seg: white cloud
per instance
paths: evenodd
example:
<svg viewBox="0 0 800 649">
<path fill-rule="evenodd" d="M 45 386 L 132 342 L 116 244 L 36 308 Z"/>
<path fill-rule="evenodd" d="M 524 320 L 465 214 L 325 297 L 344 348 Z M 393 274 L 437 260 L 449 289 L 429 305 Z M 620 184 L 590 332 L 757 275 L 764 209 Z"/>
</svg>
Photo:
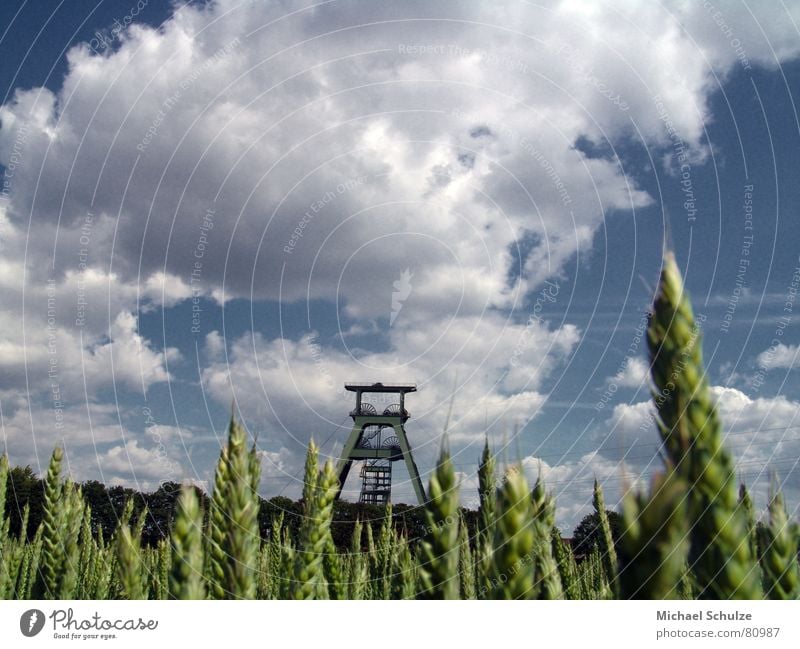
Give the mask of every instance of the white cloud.
<svg viewBox="0 0 800 649">
<path fill-rule="evenodd" d="M 31 400 L 40 392 L 49 390 L 53 381 L 60 384 L 69 402 L 84 400 L 84 386 L 93 401 L 97 389 L 114 386 L 135 391 L 145 390 L 152 385 L 169 380 L 166 363 L 179 361 L 179 354 L 176 348 L 157 349 L 137 332 L 137 307 L 147 308 L 176 303 L 181 283 L 159 272 L 147 279 L 141 293 L 134 284 L 123 282 L 118 275 L 89 265 L 67 270 L 63 276 L 39 276 L 26 266 L 20 229 L 2 218 L 4 213 L 0 209 L 0 222 L 10 242 L 0 263 L 0 325 L 4 334 L 0 344 L 0 387 L 17 390 Z M 93 226 L 100 229 L 106 226 L 96 221 Z"/>
<path fill-rule="evenodd" d="M 85 388 L 89 400 L 94 400 L 94 392 L 99 389 L 114 386 L 139 392 L 170 378 L 165 366 L 166 361 L 177 362 L 181 356 L 176 349 L 155 350 L 137 331 L 136 318 L 131 312 L 121 311 L 116 315 L 106 334 L 93 335 L 78 328 L 63 326 L 54 319 L 52 327 L 47 325 L 46 311 L 39 314 L 42 318 L 27 318 L 25 330 L 8 330 L 7 339 L 0 343 L 0 366 L 3 387 L 21 389 L 27 385 L 26 393 L 32 396 L 47 391 L 54 385 L 60 385 L 70 401 L 83 400 Z M 0 314 L 0 319 L 9 322 L 12 318 Z"/>
<path fill-rule="evenodd" d="M 218 331 L 215 330 L 208 333 L 205 338 L 204 348 L 209 360 L 214 361 L 219 361 L 223 360 L 225 349 L 225 343 L 223 338 Z"/>
<path fill-rule="evenodd" d="M 645 205 L 651 198 L 630 184 L 615 159 L 587 159 L 573 147 L 578 138 L 619 140 L 636 130 L 652 144 L 670 144 L 665 114 L 689 147 L 699 151 L 714 78 L 741 64 L 736 49 L 709 13 L 682 3 L 634 3 L 615 9 L 556 3 L 548 8 L 502 4 L 450 6 L 449 21 L 382 21 L 387 9 L 377 4 L 355 13 L 336 4 L 283 16 L 288 7 L 225 0 L 208 6 L 185 6 L 159 30 L 137 25 L 126 33 L 117 52 L 96 55 L 84 45 L 69 50 L 69 71 L 59 95 L 38 88 L 20 91 L 0 109 L 0 160 L 8 160 L 18 128 L 27 127 L 24 159 L 15 178 L 12 214 L 24 220 L 35 202 L 39 254 L 52 249 L 56 232 L 45 225 L 61 221 L 56 268 L 69 270 L 87 210 L 116 224 L 115 237 L 90 235 L 93 259 L 109 261 L 113 242 L 115 271 L 125 283 L 144 275 L 143 294 L 170 302 L 187 297 L 187 283 L 198 251 L 203 253 L 202 285 L 209 291 L 290 299 L 341 296 L 354 317 L 389 316 L 384 300 L 399 272 L 408 266 L 416 276 L 416 309 L 481 311 L 486 305 L 512 304 L 517 291 L 537 285 L 582 246 L 588 246 L 606 211 Z M 725 8 L 725 25 L 734 29 L 752 61 L 771 66 L 798 53 L 796 39 L 778 7 Z M 538 238 L 517 287 L 507 285 L 508 249 L 526 233 Z M 413 2 L 401 10 L 423 18 L 432 8 Z M 62 191 L 68 171 L 70 192 Z"/>
<path fill-rule="evenodd" d="M 637 357 L 628 357 L 625 362 L 615 376 L 608 379 L 607 383 L 611 384 L 615 384 L 620 387 L 636 388 L 640 388 L 646 385 L 649 378 L 650 369 L 648 364 L 644 359 Z"/>
<path fill-rule="evenodd" d="M 698 156 L 714 78 L 743 63 L 726 34 L 733 28 L 751 60 L 769 66 L 796 55 L 799 48 L 778 8 L 725 8 L 723 29 L 713 15 L 681 3 L 634 3 L 615 9 L 558 2 L 547 8 L 504 4 L 451 6 L 448 20 L 382 21 L 387 9 L 377 4 L 353 12 L 336 4 L 284 15 L 287 6 L 225 0 L 208 5 L 183 6 L 160 30 L 136 25 L 123 34 L 117 51 L 96 55 L 85 44 L 68 51 L 69 70 L 59 93 L 40 88 L 20 90 L 0 110 L 0 161 L 8 162 L 21 129 L 25 129 L 25 151 L 16 169 L 9 216 L 21 233 L 29 230 L 27 271 L 3 279 L 21 292 L 20 279 L 42 284 L 51 266 L 58 285 L 91 292 L 87 316 L 95 319 L 94 335 L 103 335 L 119 311 L 174 305 L 198 289 L 220 301 L 231 296 L 339 300 L 353 332 L 376 319 L 390 319 L 393 281 L 408 267 L 415 281 L 397 321 L 473 317 L 491 308 L 518 308 L 522 296 L 550 276 L 557 276 L 576 250 L 589 246 L 607 211 L 646 205 L 652 198 L 631 184 L 614 156 L 589 159 L 574 147 L 578 139 L 624 141 L 635 122 L 638 133 L 653 145 L 672 145 L 664 115 Z M 509 281 L 513 247 L 524 238 L 534 242 L 517 280 Z M 433 9 L 420 2 L 403 5 L 408 16 L 425 17 Z M 83 251 L 88 258 L 86 272 L 77 272 Z M 104 302 L 125 302 L 108 310 Z"/>
<path fill-rule="evenodd" d="M 139 485 L 157 483 L 164 478 L 165 474 L 164 458 L 157 448 L 144 448 L 139 446 L 138 439 L 127 440 L 125 444 L 112 447 L 103 454 L 97 458 L 99 466 L 110 476 L 109 482 L 113 484 L 129 484 L 133 482 Z"/>
<path fill-rule="evenodd" d="M 165 307 L 169 307 L 189 298 L 192 296 L 192 289 L 181 277 L 160 272 L 156 272 L 147 279 L 141 292 L 141 296 L 148 300 L 150 305 Z"/>
<path fill-rule="evenodd" d="M 788 345 L 781 343 L 760 353 L 757 358 L 758 365 L 768 370 L 773 369 L 794 369 L 800 366 L 800 348 L 796 345 Z"/>
<path fill-rule="evenodd" d="M 23 399 L 12 400 L 3 395 L 3 418 L 0 433 L 0 453 L 7 452 L 13 465 L 30 465 L 40 475 L 45 472 L 54 447 L 58 445 L 65 449 L 64 473 L 76 480 L 98 479 L 108 483 L 121 484 L 145 490 L 153 490 L 164 480 L 180 481 L 191 476 L 191 453 L 195 435 L 192 429 L 150 422 L 143 432 L 133 432 L 141 427 L 146 418 L 140 409 L 123 410 L 112 404 L 82 403 L 66 403 L 55 394 L 49 402 L 36 406 Z"/>
<path fill-rule="evenodd" d="M 103 344 L 95 344 L 88 349 L 82 359 L 83 377 L 93 384 L 101 384 L 110 380 L 114 383 L 126 384 L 130 388 L 147 387 L 152 384 L 169 380 L 169 375 L 164 366 L 165 359 L 176 361 L 179 357 L 178 349 L 168 348 L 162 353 L 151 350 L 146 341 L 137 333 L 136 317 L 132 314 L 127 312 L 120 312 L 109 329 L 110 342 Z"/>
</svg>

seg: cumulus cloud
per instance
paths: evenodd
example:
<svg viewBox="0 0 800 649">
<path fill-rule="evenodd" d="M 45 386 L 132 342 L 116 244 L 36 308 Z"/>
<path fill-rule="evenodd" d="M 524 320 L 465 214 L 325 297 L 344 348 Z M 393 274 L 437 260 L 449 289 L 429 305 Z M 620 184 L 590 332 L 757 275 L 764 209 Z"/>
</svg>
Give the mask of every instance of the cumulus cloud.
<svg viewBox="0 0 800 649">
<path fill-rule="evenodd" d="M 116 51 L 98 55 L 83 44 L 68 51 L 69 71 L 58 94 L 42 88 L 20 90 L 0 110 L 0 161 L 7 162 L 18 129 L 26 128 L 25 156 L 15 179 L 13 217 L 61 224 L 60 239 L 67 243 L 88 210 L 117 222 L 116 238 L 92 241 L 95 259 L 109 258 L 113 240 L 114 264 L 123 280 L 146 275 L 144 291 L 152 293 L 159 277 L 172 276 L 166 298 L 186 299 L 185 285 L 199 243 L 205 247 L 203 283 L 235 295 L 296 299 L 341 293 L 352 315 L 376 315 L 373 298 L 407 266 L 418 276 L 420 305 L 453 290 L 465 293 L 462 309 L 505 303 L 515 292 L 507 283 L 508 248 L 529 234 L 539 241 L 525 260 L 519 286 L 535 285 L 590 239 L 607 211 L 642 206 L 651 199 L 630 183 L 615 158 L 588 158 L 573 145 L 581 138 L 612 141 L 636 131 L 656 145 L 670 142 L 665 116 L 689 148 L 700 149 L 710 86 L 742 59 L 712 15 L 681 3 L 633 3 L 620 10 L 556 2 L 547 7 L 461 4 L 449 7 L 448 20 L 384 21 L 386 8 L 325 6 L 284 16 L 287 6 L 227 1 L 182 7 L 161 30 L 135 25 L 125 32 Z M 737 8 L 725 9 L 726 25 L 736 32 L 751 64 L 771 65 L 798 53 L 787 22 L 775 19 L 776 8 L 757 7 L 755 18 L 769 32 L 759 39 L 753 16 Z M 437 11 L 421 2 L 404 6 L 410 17 L 433 18 Z M 200 231 L 208 211 L 213 210 L 212 228 Z M 44 250 L 56 233 L 49 230 L 41 242 Z M 55 260 L 63 272 L 70 260 Z"/>
<path fill-rule="evenodd" d="M 149 421 L 143 432 L 138 432 L 145 417 L 141 409 L 120 410 L 115 404 L 82 403 L 72 404 L 61 401 L 58 393 L 53 393 L 51 401 L 38 405 L 23 399 L 13 400 L 3 397 L 3 422 L 0 438 L 0 453 L 7 452 L 13 465 L 29 465 L 40 475 L 45 471 L 54 446 L 59 445 L 65 450 L 65 473 L 76 480 L 96 479 L 111 484 L 120 484 L 144 490 L 155 490 L 162 481 L 180 481 L 193 478 L 208 480 L 206 467 L 195 475 L 191 457 L 197 431 Z"/>
<path fill-rule="evenodd" d="M 648 382 L 650 367 L 644 359 L 637 357 L 628 357 L 625 362 L 615 376 L 608 379 L 608 384 L 615 384 L 620 387 L 636 388 L 640 388 Z"/>
<path fill-rule="evenodd" d="M 191 286 L 178 276 L 168 274 L 161 272 L 156 272 L 146 279 L 140 294 L 147 301 L 146 308 L 165 307 L 169 307 L 189 298 L 193 295 Z"/>
<path fill-rule="evenodd" d="M 725 8 L 724 19 L 683 3 L 635 3 L 614 10 L 567 2 L 541 6 L 459 4 L 448 8 L 447 21 L 436 21 L 437 10 L 422 3 L 406 4 L 403 12 L 420 20 L 387 20 L 382 6 L 323 6 L 288 14 L 288 6 L 228 1 L 182 7 L 160 30 L 137 24 L 124 32 L 116 49 L 99 55 L 83 44 L 68 51 L 69 70 L 60 90 L 20 89 L 0 110 L 0 162 L 8 163 L 20 128 L 25 130 L 25 151 L 15 170 L 10 216 L 15 223 L 31 221 L 33 253 L 44 259 L 56 249 L 53 270 L 72 279 L 79 251 L 85 248 L 97 277 L 111 276 L 145 302 L 167 307 L 190 297 L 190 278 L 197 262 L 203 260 L 195 287 L 208 295 L 283 299 L 337 299 L 351 320 L 390 318 L 386 295 L 405 267 L 415 274 L 407 311 L 419 318 L 472 315 L 490 308 L 510 308 L 590 241 L 607 212 L 646 206 L 652 199 L 631 183 L 615 156 L 586 156 L 575 143 L 583 139 L 615 142 L 636 132 L 649 143 L 666 146 L 677 133 L 690 150 L 701 151 L 708 96 L 716 79 L 744 61 L 731 36 L 747 53 L 747 64 L 773 65 L 798 53 L 787 21 L 774 19 L 778 8 Z M 511 253 L 524 241 L 534 242 L 518 255 Z M 28 274 L 40 277 L 42 265 L 33 265 Z"/>
<path fill-rule="evenodd" d="M 758 355 L 757 360 L 758 365 L 768 370 L 773 369 L 794 369 L 800 366 L 800 357 L 798 353 L 800 349 L 797 345 L 787 345 L 780 342 L 777 346 L 771 347 Z"/>
<path fill-rule="evenodd" d="M 3 326 L 3 339 L 0 343 L 0 365 L 3 369 L 1 382 L 19 387 L 27 383 L 20 378 L 28 367 L 27 385 L 35 388 L 53 365 L 71 380 L 86 378 L 90 387 L 113 384 L 114 376 L 111 367 L 112 357 L 116 365 L 117 379 L 128 386 L 138 387 L 167 379 L 162 360 L 169 356 L 175 357 L 175 350 L 155 351 L 136 331 L 137 310 L 175 302 L 178 288 L 170 277 L 158 273 L 145 281 L 145 290 L 139 293 L 135 284 L 126 283 L 116 273 L 93 266 L 81 260 L 80 247 L 74 251 L 75 266 L 61 275 L 45 273 L 50 262 L 34 254 L 26 262 L 25 243 L 21 228 L 10 221 L 5 208 L 0 208 L 0 229 L 3 233 L 3 257 L 0 263 L 0 322 Z M 99 230 L 106 226 L 96 222 Z"/>
</svg>

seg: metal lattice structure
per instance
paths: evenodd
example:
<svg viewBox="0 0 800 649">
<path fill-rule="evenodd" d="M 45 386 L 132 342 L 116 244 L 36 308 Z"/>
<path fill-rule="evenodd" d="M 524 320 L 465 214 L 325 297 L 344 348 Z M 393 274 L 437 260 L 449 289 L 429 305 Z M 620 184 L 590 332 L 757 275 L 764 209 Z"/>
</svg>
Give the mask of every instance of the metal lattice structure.
<svg viewBox="0 0 800 649">
<path fill-rule="evenodd" d="M 364 461 L 360 475 L 362 483 L 359 502 L 382 505 L 391 502 L 392 465 L 395 461 L 404 460 L 419 504 L 425 503 L 425 493 L 404 427 L 410 415 L 405 408 L 405 394 L 416 391 L 416 386 L 410 384 L 356 383 L 346 383 L 344 389 L 356 393 L 356 406 L 350 413 L 354 424 L 337 466 L 339 481 L 339 497 L 354 461 Z M 398 401 L 381 410 L 363 399 L 363 394 L 398 394 Z"/>
</svg>

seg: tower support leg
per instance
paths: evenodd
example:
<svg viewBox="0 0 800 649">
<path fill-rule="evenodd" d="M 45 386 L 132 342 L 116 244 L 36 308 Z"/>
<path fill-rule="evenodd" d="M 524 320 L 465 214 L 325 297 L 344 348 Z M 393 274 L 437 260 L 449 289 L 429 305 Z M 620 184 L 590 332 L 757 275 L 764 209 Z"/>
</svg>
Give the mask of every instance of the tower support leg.
<svg viewBox="0 0 800 649">
<path fill-rule="evenodd" d="M 351 457 L 352 452 L 356 447 L 363 433 L 363 426 L 356 420 L 337 464 L 337 473 L 339 481 L 339 485 L 336 497 L 337 500 L 340 496 L 345 482 L 352 466 L 352 461 Z"/>
<path fill-rule="evenodd" d="M 410 445 L 406 436 L 404 428 L 401 424 L 395 424 L 393 427 L 399 442 L 401 449 L 418 502 L 421 506 L 425 503 L 426 499 L 424 488 L 420 478 L 418 469 L 412 455 Z"/>
</svg>

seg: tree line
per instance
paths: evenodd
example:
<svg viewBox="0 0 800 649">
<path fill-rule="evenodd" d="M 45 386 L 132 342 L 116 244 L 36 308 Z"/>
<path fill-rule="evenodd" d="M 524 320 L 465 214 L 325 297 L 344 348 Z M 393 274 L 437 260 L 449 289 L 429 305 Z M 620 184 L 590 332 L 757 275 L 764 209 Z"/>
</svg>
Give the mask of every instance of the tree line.
<svg viewBox="0 0 800 649">
<path fill-rule="evenodd" d="M 91 509 L 92 531 L 107 540 L 112 537 L 128 501 L 132 502 L 135 519 L 145 510 L 146 515 L 141 542 L 145 547 L 154 547 L 169 535 L 182 484 L 166 481 L 154 492 L 142 492 L 122 486 L 108 486 L 96 480 L 82 482 L 81 488 L 84 499 Z M 30 466 L 11 468 L 7 480 L 6 514 L 10 520 L 10 532 L 19 538 L 25 506 L 29 507 L 26 534 L 28 540 L 32 539 L 42 520 L 44 497 L 44 481 L 37 477 Z M 337 547 L 343 549 L 350 547 L 355 521 L 371 525 L 376 533 L 383 520 L 386 510 L 381 506 L 350 502 L 339 500 L 334 503 L 334 518 L 332 524 L 332 534 Z M 294 536 L 298 531 L 302 517 L 303 501 L 280 496 L 267 499 L 261 498 L 259 513 L 259 526 L 262 538 L 268 540 L 273 522 L 282 514 L 284 527 Z M 413 541 L 425 535 L 425 524 L 422 509 L 418 506 L 395 504 L 391 512 L 395 528 Z M 596 512 L 584 517 L 572 533 L 573 549 L 579 558 L 590 553 L 598 542 L 598 522 Z M 481 511 L 464 508 L 460 511 L 473 539 L 477 527 Z M 618 513 L 608 510 L 615 542 L 619 536 L 619 518 Z M 208 511 L 210 498 L 202 489 L 194 487 L 203 511 Z"/>
<path fill-rule="evenodd" d="M 183 485 L 175 482 L 165 482 L 152 492 L 142 492 L 123 486 L 107 486 L 95 479 L 81 483 L 82 496 L 91 509 L 92 532 L 108 541 L 114 533 L 128 501 L 133 503 L 133 514 L 136 519 L 145 511 L 145 517 L 141 542 L 145 547 L 156 547 L 160 541 L 168 537 L 173 523 L 176 503 Z M 7 478 L 6 514 L 10 520 L 10 531 L 16 537 L 20 537 L 25 507 L 29 508 L 25 535 L 29 541 L 33 538 L 42 520 L 44 500 L 44 480 L 38 477 L 30 466 L 11 468 Z M 385 516 L 385 507 L 337 500 L 334 505 L 333 537 L 338 549 L 350 548 L 355 521 L 359 520 L 364 524 L 369 524 L 377 531 Z M 279 496 L 268 499 L 260 498 L 259 525 L 262 538 L 268 540 L 273 522 L 282 514 L 284 527 L 294 536 L 299 528 L 303 513 L 303 501 Z M 391 511 L 395 527 L 411 540 L 422 537 L 425 532 L 423 512 L 419 506 L 396 504 Z M 203 511 L 208 512 L 210 498 L 202 489 L 194 487 Z M 477 524 L 477 511 L 463 509 L 464 519 L 473 530 Z"/>
</svg>

